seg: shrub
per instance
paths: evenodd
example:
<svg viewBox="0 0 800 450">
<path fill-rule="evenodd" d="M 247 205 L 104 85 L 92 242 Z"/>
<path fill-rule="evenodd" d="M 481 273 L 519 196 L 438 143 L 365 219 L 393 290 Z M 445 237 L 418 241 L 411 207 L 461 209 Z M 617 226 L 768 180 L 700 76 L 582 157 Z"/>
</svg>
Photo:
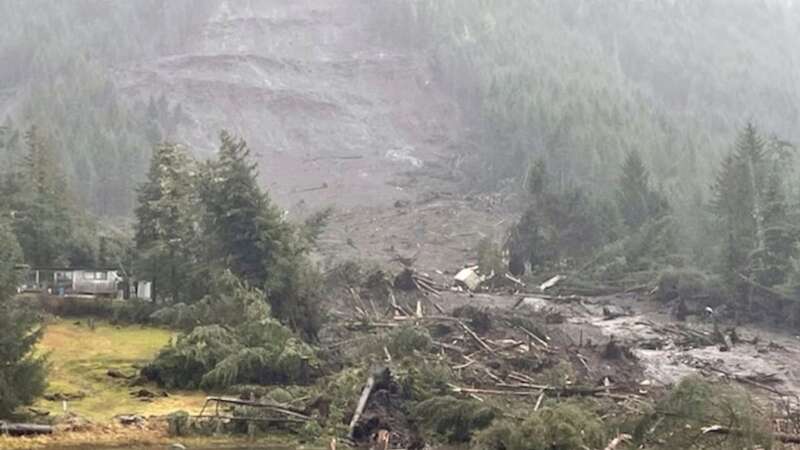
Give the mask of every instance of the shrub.
<svg viewBox="0 0 800 450">
<path fill-rule="evenodd" d="M 429 333 L 426 329 L 410 326 L 406 326 L 391 331 L 387 338 L 387 348 L 393 357 L 401 357 L 411 355 L 414 351 L 427 352 L 432 346 L 432 340 Z"/>
<path fill-rule="evenodd" d="M 418 417 L 425 430 L 435 439 L 450 443 L 458 443 L 469 442 L 473 434 L 489 426 L 495 418 L 497 414 L 494 409 L 474 400 L 460 400 L 448 395 L 439 397 L 434 397 L 419 403 L 413 409 L 414 414 Z"/>
<path fill-rule="evenodd" d="M 163 349 L 152 363 L 147 366 L 142 370 L 142 374 L 147 378 L 169 388 L 196 388 L 200 386 L 204 375 L 229 355 L 238 351 L 241 347 L 236 338 L 230 331 L 218 325 L 198 327 L 187 335 L 180 337 L 175 345 Z"/>
<path fill-rule="evenodd" d="M 450 391 L 449 384 L 453 378 L 450 368 L 445 365 L 424 361 L 421 363 L 417 361 L 404 361 L 402 367 L 395 371 L 401 390 L 402 395 L 405 399 L 415 401 L 423 401 L 433 397 L 447 395 Z"/>
<path fill-rule="evenodd" d="M 148 323 L 157 306 L 153 304 L 154 303 L 135 298 L 119 302 L 112 303 L 112 320 L 114 323 L 143 324 Z"/>
<path fill-rule="evenodd" d="M 602 423 L 598 416 L 580 405 L 572 402 L 566 402 L 550 407 L 546 407 L 535 413 L 517 427 L 505 421 L 496 423 L 476 436 L 475 448 L 493 450 L 579 450 L 587 448 L 602 448 L 606 443 L 606 434 Z"/>
<path fill-rule="evenodd" d="M 289 329 L 271 316 L 270 308 L 259 291 L 248 287 L 234 278 L 226 281 L 229 290 L 215 293 L 196 305 L 177 305 L 158 311 L 153 315 L 154 319 L 179 325 L 216 320 L 222 324 L 204 325 L 196 327 L 189 333 L 181 337 L 175 345 L 165 348 L 143 372 L 147 378 L 169 387 L 198 388 L 223 388 L 238 384 L 306 383 L 316 374 L 318 363 L 313 349 L 299 338 Z"/>
<path fill-rule="evenodd" d="M 712 449 L 771 448 L 772 442 L 768 421 L 754 408 L 751 400 L 743 389 L 727 385 L 712 384 L 698 377 L 688 377 L 683 380 L 661 401 L 656 405 L 652 413 L 645 415 L 636 426 L 634 436 L 637 446 L 647 444 L 648 448 L 673 449 Z M 714 425 L 722 425 L 735 432 L 727 435 L 713 434 L 704 434 L 701 428 Z"/>
</svg>

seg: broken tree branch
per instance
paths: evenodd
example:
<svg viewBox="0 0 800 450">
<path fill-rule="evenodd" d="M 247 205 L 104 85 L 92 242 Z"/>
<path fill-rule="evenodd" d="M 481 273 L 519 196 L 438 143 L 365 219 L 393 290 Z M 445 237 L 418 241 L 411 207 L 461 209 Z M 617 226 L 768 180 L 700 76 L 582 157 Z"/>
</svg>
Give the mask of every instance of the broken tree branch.
<svg viewBox="0 0 800 450">
<path fill-rule="evenodd" d="M 462 321 L 458 321 L 459 324 L 471 338 L 477 342 L 482 348 L 490 353 L 495 354 L 495 350 L 493 349 L 482 339 L 463 322 Z"/>
<path fill-rule="evenodd" d="M 731 428 L 719 425 L 714 425 L 701 428 L 702 434 L 742 435 L 746 434 L 743 430 Z M 777 432 L 779 433 L 773 433 L 773 437 L 780 442 L 785 443 L 800 444 L 800 435 L 795 434 L 783 433 Z"/>
<path fill-rule="evenodd" d="M 371 375 L 368 379 L 363 389 L 353 416 L 349 426 L 348 436 L 352 439 L 356 425 L 361 417 L 366 406 L 375 384 L 375 376 Z"/>
<path fill-rule="evenodd" d="M 719 373 L 723 375 L 728 378 L 741 383 L 750 385 L 767 391 L 779 396 L 783 397 L 787 396 L 787 394 L 772 387 L 758 382 L 751 379 L 745 376 L 740 376 L 717 368 L 709 367 L 708 370 Z"/>
</svg>

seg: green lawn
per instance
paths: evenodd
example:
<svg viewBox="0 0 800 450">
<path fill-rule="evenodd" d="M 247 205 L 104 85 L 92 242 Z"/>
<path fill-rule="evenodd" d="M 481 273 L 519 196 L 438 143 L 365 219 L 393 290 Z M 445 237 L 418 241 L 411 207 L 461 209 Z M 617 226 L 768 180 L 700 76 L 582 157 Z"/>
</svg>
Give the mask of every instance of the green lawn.
<svg viewBox="0 0 800 450">
<path fill-rule="evenodd" d="M 159 415 L 182 409 L 197 413 L 205 398 L 205 394 L 196 392 L 169 392 L 168 398 L 157 398 L 152 402 L 143 402 L 129 395 L 134 388 L 129 387 L 126 380 L 114 379 L 107 375 L 108 369 L 116 369 L 126 374 L 133 374 L 137 371 L 135 366 L 142 366 L 155 356 L 160 348 L 168 343 L 175 333 L 163 329 L 138 326 L 115 326 L 99 321 L 93 331 L 88 327 L 85 320 L 61 319 L 47 325 L 44 336 L 39 345 L 39 351 L 48 354 L 49 367 L 47 393 L 73 393 L 81 391 L 87 394 L 86 398 L 68 402 L 68 409 L 96 421 L 105 421 L 118 414 Z M 59 414 L 63 411 L 62 402 L 40 399 L 35 406 Z M 150 390 L 161 392 L 154 386 L 146 386 Z"/>
</svg>

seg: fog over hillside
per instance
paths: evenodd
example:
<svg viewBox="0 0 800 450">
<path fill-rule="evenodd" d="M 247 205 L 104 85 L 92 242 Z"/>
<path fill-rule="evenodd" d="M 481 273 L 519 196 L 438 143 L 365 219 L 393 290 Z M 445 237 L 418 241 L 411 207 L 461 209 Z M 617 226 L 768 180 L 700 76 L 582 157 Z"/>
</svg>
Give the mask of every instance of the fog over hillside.
<svg viewBox="0 0 800 450">
<path fill-rule="evenodd" d="M 194 445 L 266 443 L 301 448 L 528 450 L 787 449 L 800 443 L 800 5 L 786 0 L 0 0 L 0 448 L 121 448 L 141 444 L 178 450 Z"/>
<path fill-rule="evenodd" d="M 361 0 L 290 1 L 146 1 L 120 5 L 88 0 L 61 3 L 4 1 L 0 7 L 8 25 L 2 29 L 0 111 L 21 128 L 37 121 L 47 128 L 68 170 L 70 182 L 95 212 L 121 215 L 133 205 L 125 191 L 142 178 L 150 145 L 163 137 L 184 143 L 200 156 L 214 151 L 217 130 L 224 127 L 242 133 L 264 158 L 264 175 L 278 191 L 305 187 L 297 178 L 331 177 L 330 184 L 359 182 L 356 192 L 379 187 L 388 174 L 379 172 L 394 160 L 431 159 L 433 154 L 458 155 L 469 178 L 491 189 L 499 179 L 523 176 L 526 160 L 544 155 L 570 180 L 582 184 L 607 184 L 626 151 L 640 148 L 658 180 L 680 196 L 696 174 L 708 178 L 728 147 L 735 130 L 749 120 L 785 140 L 797 140 L 800 97 L 798 7 L 787 1 L 556 1 L 516 2 Z M 363 171 L 378 171 L 364 180 L 345 175 L 346 182 L 324 168 L 308 167 L 307 158 L 363 155 Z M 99 185 L 125 183 L 112 189 L 113 202 L 102 198 Z M 124 173 L 110 181 L 102 174 L 110 170 Z"/>
</svg>

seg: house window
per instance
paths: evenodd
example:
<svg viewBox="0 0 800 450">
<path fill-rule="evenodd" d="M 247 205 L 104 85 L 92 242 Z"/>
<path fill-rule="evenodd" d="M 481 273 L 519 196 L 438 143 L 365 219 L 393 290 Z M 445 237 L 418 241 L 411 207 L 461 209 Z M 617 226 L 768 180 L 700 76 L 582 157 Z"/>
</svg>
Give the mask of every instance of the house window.
<svg viewBox="0 0 800 450">
<path fill-rule="evenodd" d="M 83 278 L 87 280 L 104 281 L 108 279 L 108 272 L 97 271 L 95 272 L 84 272 L 83 277 Z"/>
</svg>

